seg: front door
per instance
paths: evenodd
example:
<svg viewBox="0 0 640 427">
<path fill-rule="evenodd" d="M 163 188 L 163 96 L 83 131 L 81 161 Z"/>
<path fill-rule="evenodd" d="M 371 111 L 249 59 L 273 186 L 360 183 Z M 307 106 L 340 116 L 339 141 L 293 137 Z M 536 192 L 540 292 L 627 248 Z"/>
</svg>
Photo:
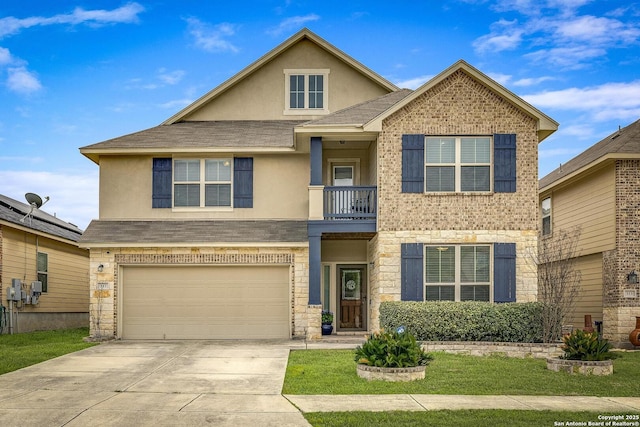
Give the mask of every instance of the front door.
<svg viewBox="0 0 640 427">
<path fill-rule="evenodd" d="M 338 276 L 337 281 L 339 308 L 337 315 L 337 330 L 367 330 L 367 292 L 366 265 L 338 265 L 337 270 Z"/>
</svg>

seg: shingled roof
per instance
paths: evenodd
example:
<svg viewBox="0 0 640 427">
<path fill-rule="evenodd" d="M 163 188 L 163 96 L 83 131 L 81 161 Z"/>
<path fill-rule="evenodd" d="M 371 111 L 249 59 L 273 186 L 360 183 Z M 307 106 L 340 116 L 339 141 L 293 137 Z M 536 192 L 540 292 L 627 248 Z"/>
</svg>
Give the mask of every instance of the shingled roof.
<svg viewBox="0 0 640 427">
<path fill-rule="evenodd" d="M 627 157 L 630 155 L 636 155 L 640 156 L 640 120 L 639 120 L 611 134 L 547 175 L 539 180 L 539 188 L 543 189 L 557 181 L 570 175 L 591 164 L 607 157 Z"/>
<path fill-rule="evenodd" d="M 305 121 L 287 120 L 247 120 L 243 121 L 193 121 L 162 125 L 80 148 L 80 152 L 91 158 L 91 154 L 112 150 L 126 151 L 131 150 L 173 150 L 200 148 L 204 149 L 219 148 L 239 148 L 243 147 L 258 148 L 292 148 L 294 144 L 293 127 Z"/>
<path fill-rule="evenodd" d="M 305 123 L 302 127 L 313 126 L 351 125 L 363 125 L 378 116 L 413 92 L 408 89 L 402 89 L 397 91 L 389 93 L 379 97 L 338 111 L 316 120 Z"/>
<path fill-rule="evenodd" d="M 35 209 L 31 212 L 31 206 L 25 203 L 22 203 L 6 196 L 0 195 L 0 221 L 4 221 L 47 234 L 76 242 L 79 240 L 83 231 L 73 224 L 66 222 L 39 209 Z M 30 212 L 32 213 L 27 217 Z"/>
<path fill-rule="evenodd" d="M 186 243 L 190 244 L 233 243 L 295 243 L 308 241 L 307 234 L 307 221 L 283 220 L 240 221 L 228 220 L 179 220 L 157 221 L 104 221 L 94 220 L 89 225 L 80 241 L 81 246 L 88 247 L 103 244 L 141 245 L 154 244 L 177 244 Z"/>
</svg>

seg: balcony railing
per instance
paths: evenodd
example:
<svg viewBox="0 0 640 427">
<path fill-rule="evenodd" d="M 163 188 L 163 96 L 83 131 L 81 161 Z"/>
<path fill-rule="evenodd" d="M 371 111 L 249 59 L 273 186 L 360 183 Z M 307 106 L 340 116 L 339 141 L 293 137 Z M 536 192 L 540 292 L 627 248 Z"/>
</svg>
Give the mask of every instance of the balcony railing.
<svg viewBox="0 0 640 427">
<path fill-rule="evenodd" d="M 375 219 L 377 214 L 377 186 L 326 186 L 324 189 L 323 201 L 324 211 L 324 218 L 328 220 L 352 220 L 357 219 L 368 220 Z"/>
</svg>

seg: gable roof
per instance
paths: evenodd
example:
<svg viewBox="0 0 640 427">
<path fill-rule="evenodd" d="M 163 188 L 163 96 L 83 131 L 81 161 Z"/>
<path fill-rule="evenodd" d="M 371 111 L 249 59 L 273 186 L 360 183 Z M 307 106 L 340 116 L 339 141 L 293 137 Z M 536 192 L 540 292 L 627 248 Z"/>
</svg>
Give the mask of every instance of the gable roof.
<svg viewBox="0 0 640 427">
<path fill-rule="evenodd" d="M 414 100 L 432 88 L 457 71 L 461 70 L 499 94 L 531 116 L 537 119 L 538 123 L 538 138 L 540 142 L 558 129 L 558 123 L 542 112 L 480 71 L 463 60 L 459 60 L 403 99 L 366 124 L 364 130 L 376 131 L 380 131 L 382 127 L 382 121 Z"/>
<path fill-rule="evenodd" d="M 306 28 L 304 28 L 298 32 L 275 48 L 270 51 L 229 79 L 221 84 L 162 123 L 164 125 L 172 124 L 181 121 L 185 117 L 213 99 L 217 97 L 254 72 L 292 46 L 305 39 L 314 43 L 357 70 L 389 91 L 397 91 L 398 87 L 353 58 L 331 44 Z"/>
<path fill-rule="evenodd" d="M 264 120 L 262 121 L 209 121 L 181 122 L 168 125 L 161 125 L 148 129 L 80 148 L 81 153 L 97 163 L 100 154 L 119 153 L 150 153 L 203 152 L 218 151 L 231 148 L 235 151 L 260 148 L 265 150 L 292 149 L 294 145 L 293 127 L 305 121 L 285 120 Z"/>
<path fill-rule="evenodd" d="M 640 158 L 640 119 L 633 123 L 609 135 L 580 154 L 539 180 L 539 187 L 541 191 L 553 184 L 565 181 L 587 169 L 611 159 Z"/>
<path fill-rule="evenodd" d="M 0 225 L 4 222 L 8 223 L 37 232 L 76 242 L 79 240 L 83 231 L 73 224 L 66 222 L 39 209 L 35 209 L 31 212 L 31 206 L 17 201 L 4 195 L 0 195 Z M 29 218 L 24 218 L 30 213 Z"/>
</svg>

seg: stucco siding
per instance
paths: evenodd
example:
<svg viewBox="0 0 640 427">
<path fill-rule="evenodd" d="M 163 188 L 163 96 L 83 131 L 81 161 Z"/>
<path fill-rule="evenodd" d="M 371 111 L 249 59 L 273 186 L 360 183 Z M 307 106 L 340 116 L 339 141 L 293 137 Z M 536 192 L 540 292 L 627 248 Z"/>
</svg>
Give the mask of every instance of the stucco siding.
<svg viewBox="0 0 640 427">
<path fill-rule="evenodd" d="M 308 212 L 309 157 L 305 154 L 293 154 L 288 155 L 252 154 L 243 155 L 254 159 L 253 174 L 253 208 L 222 208 L 152 209 L 152 156 L 102 156 L 100 162 L 100 220 L 119 219 L 298 219 L 307 219 Z M 205 156 L 194 155 L 188 158 L 200 158 Z M 230 153 L 227 157 L 233 157 Z"/>
<path fill-rule="evenodd" d="M 285 103 L 285 69 L 329 69 L 328 86 L 328 108 L 331 113 L 352 105 L 381 96 L 389 92 L 328 52 L 308 40 L 304 40 L 293 46 L 235 85 L 233 89 L 223 93 L 184 119 L 189 121 L 210 120 L 273 120 L 321 117 L 306 115 L 302 116 L 284 115 Z"/>
</svg>

